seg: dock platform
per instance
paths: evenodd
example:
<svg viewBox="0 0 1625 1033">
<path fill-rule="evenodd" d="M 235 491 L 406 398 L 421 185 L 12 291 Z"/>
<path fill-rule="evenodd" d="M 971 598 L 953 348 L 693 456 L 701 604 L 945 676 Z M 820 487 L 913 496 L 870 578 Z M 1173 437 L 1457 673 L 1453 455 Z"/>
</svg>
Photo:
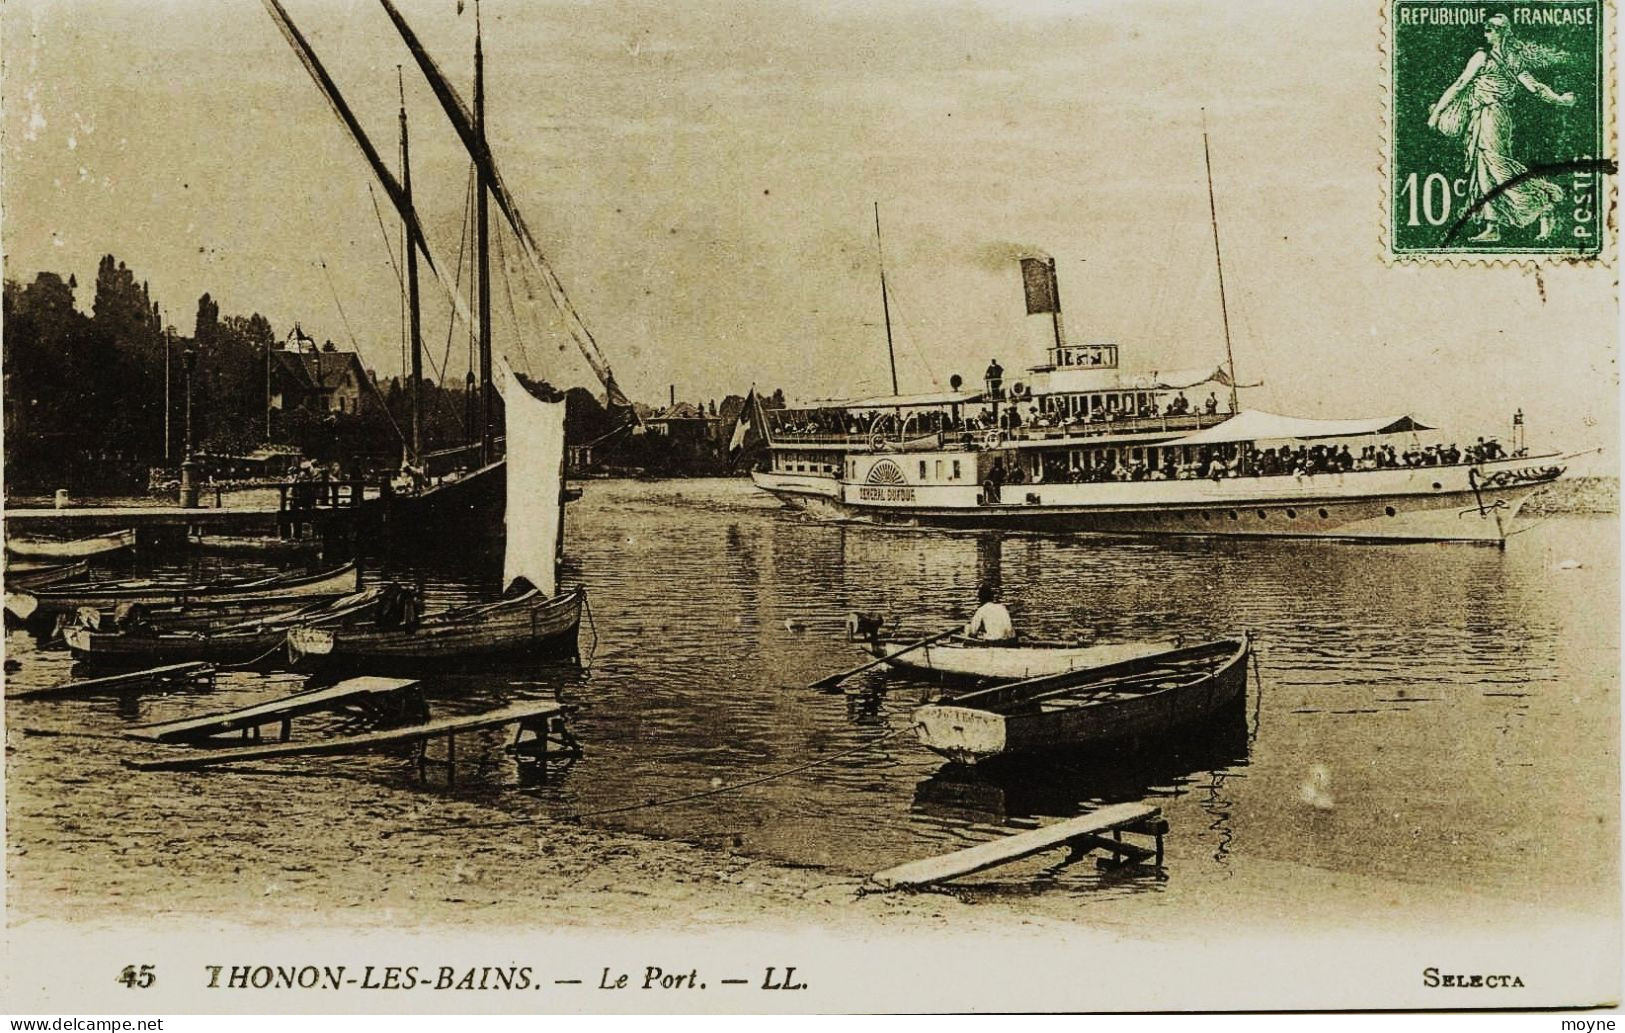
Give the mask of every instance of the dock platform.
<svg viewBox="0 0 1625 1033">
<path fill-rule="evenodd" d="M 918 888 L 986 870 L 1056 847 L 1067 846 L 1083 853 L 1098 848 L 1114 854 L 1114 863 L 1139 863 L 1151 859 L 1160 868 L 1163 855 L 1163 836 L 1168 829 L 1159 808 L 1142 804 L 1116 804 L 1067 820 L 978 845 L 945 855 L 910 862 L 874 874 L 873 881 L 886 888 Z M 1135 832 L 1155 837 L 1155 848 L 1122 841 L 1122 832 Z M 1111 833 L 1111 839 L 1101 833 Z"/>
<path fill-rule="evenodd" d="M 357 677 L 329 686 L 299 692 L 228 711 L 174 721 L 131 727 L 125 733 L 126 738 L 159 743 L 201 742 L 217 736 L 239 731 L 245 740 L 260 742 L 265 725 L 280 724 L 280 738 L 284 743 L 290 739 L 293 718 L 315 713 L 356 707 L 374 716 L 383 716 L 409 709 L 421 720 L 427 717 L 417 680 L 396 678 Z"/>
<path fill-rule="evenodd" d="M 209 662 L 194 661 L 63 683 L 53 686 L 15 693 L 6 698 L 15 700 L 53 698 L 65 698 L 167 689 L 185 686 L 212 687 L 217 666 Z"/>
</svg>

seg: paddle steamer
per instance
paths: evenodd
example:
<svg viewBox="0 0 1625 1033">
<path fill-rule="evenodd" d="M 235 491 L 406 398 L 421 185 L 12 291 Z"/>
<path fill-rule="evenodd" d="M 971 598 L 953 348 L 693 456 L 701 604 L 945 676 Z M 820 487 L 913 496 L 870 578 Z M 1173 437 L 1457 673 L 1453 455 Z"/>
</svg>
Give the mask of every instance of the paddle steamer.
<svg viewBox="0 0 1625 1033">
<path fill-rule="evenodd" d="M 1066 532 L 1316 537 L 1503 543 L 1524 501 L 1562 476 L 1571 456 L 1530 452 L 1524 443 L 1521 412 L 1513 418 L 1510 443 L 1455 441 L 1406 414 L 1334 420 L 1295 418 L 1239 406 L 1232 363 L 1185 370 L 1122 370 L 1117 343 L 1068 344 L 1062 331 L 1053 260 L 1022 259 L 1028 314 L 1050 313 L 1055 333 L 1044 362 L 1007 381 L 995 362 L 979 390 L 967 389 L 955 378 L 950 393 L 884 396 L 767 410 L 753 394 L 747 415 L 768 446 L 766 467 L 752 473 L 756 484 L 790 506 L 824 518 L 892 524 Z"/>
</svg>

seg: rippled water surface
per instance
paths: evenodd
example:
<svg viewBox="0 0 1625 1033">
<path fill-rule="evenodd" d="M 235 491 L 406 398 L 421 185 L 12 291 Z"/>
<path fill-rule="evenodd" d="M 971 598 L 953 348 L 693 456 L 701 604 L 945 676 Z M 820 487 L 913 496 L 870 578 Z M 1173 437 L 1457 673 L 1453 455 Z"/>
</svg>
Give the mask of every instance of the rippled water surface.
<svg viewBox="0 0 1625 1033">
<path fill-rule="evenodd" d="M 1147 540 L 906 531 L 816 523 L 793 516 L 739 481 L 591 482 L 570 511 L 568 574 L 589 586 L 586 671 L 525 665 L 425 678 L 432 707 L 441 713 L 554 694 L 573 705 L 584 757 L 542 781 L 522 777 L 494 733 L 458 751 L 485 764 L 463 770 L 455 787 L 422 783 L 405 754 L 266 762 L 252 772 L 134 773 L 118 763 L 147 749 L 112 738 L 127 725 L 235 706 L 297 687 L 296 675 L 228 672 L 213 692 L 8 703 L 8 804 L 12 845 L 65 851 L 58 891 L 95 883 L 101 865 L 127 865 L 128 851 L 72 850 L 73 842 L 181 845 L 218 851 L 220 878 L 232 878 L 239 836 L 273 812 L 289 848 L 319 873 L 327 840 L 355 805 L 421 825 L 449 793 L 513 815 L 586 815 L 587 822 L 857 875 L 1120 800 L 1159 804 L 1173 827 L 1162 877 L 1105 877 L 1091 865 L 1035 862 L 1010 881 L 1088 900 L 1140 893 L 1164 907 L 1209 896 L 1237 871 L 1280 863 L 1475 889 L 1509 899 L 1607 911 L 1617 850 L 1617 520 L 1554 518 L 1514 537 L 1505 551 L 1460 545 L 1377 546 L 1295 541 Z M 920 682 L 861 675 L 843 692 L 809 692 L 807 683 L 865 659 L 841 633 L 849 610 L 888 614 L 921 636 L 966 619 L 978 582 L 998 581 L 1024 632 L 1114 640 L 1253 631 L 1259 651 L 1245 704 L 1181 740 L 999 769 L 959 770 L 914 743 L 909 711 L 937 691 Z M 417 577 L 441 603 L 476 597 L 493 587 L 456 566 L 462 551 L 417 566 L 371 561 L 368 573 Z M 78 675 L 66 654 L 10 631 L 8 693 Z M 207 880 L 172 902 L 207 909 Z M 171 574 L 181 560 L 146 556 L 138 563 Z M 345 721 L 331 717 L 308 727 L 336 732 Z M 304 888 L 319 904 L 322 881 L 313 875 Z"/>
</svg>

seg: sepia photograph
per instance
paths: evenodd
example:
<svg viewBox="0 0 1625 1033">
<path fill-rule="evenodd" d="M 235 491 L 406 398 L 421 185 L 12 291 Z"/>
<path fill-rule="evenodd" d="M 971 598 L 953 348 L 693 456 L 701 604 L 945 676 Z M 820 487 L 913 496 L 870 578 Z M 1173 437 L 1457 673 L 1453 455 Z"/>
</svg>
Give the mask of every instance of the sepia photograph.
<svg viewBox="0 0 1625 1033">
<path fill-rule="evenodd" d="M 1616 1008 L 1621 988 L 1617 10 L 1605 0 L 763 0 L 13 0 L 0 8 L 0 249 L 3 253 L 5 964 L 0 1010 L 14 1015 L 1484 1011 Z"/>
</svg>

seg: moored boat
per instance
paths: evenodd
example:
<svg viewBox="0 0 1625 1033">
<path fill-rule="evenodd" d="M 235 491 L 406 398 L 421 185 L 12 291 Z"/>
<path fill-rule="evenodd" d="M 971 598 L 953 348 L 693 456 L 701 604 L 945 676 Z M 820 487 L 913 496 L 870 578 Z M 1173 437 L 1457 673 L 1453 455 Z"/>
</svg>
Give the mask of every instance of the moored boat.
<svg viewBox="0 0 1625 1033">
<path fill-rule="evenodd" d="M 522 385 L 503 360 L 499 364 L 507 432 L 509 480 L 505 521 L 503 581 L 509 586 L 506 597 L 401 621 L 360 623 L 343 627 L 303 627 L 289 630 L 287 638 L 292 655 L 303 665 L 326 667 L 362 667 L 374 671 L 402 668 L 412 670 L 514 656 L 575 658 L 585 591 L 579 587 L 560 591 L 557 582 L 557 564 L 563 533 L 564 402 L 542 402 Z"/>
<path fill-rule="evenodd" d="M 304 553 L 321 551 L 321 542 L 311 539 L 295 539 L 270 536 L 197 534 L 188 536 L 188 545 L 203 551 L 236 554 L 250 554 L 255 555 Z"/>
<path fill-rule="evenodd" d="M 5 599 L 6 610 L 22 620 L 40 621 L 88 607 L 107 612 L 122 604 L 139 604 L 149 607 L 177 607 L 192 604 L 212 605 L 256 601 L 270 601 L 349 594 L 358 590 L 359 572 L 353 561 L 325 571 L 300 575 L 280 575 L 246 581 L 175 585 L 148 580 L 101 583 L 76 587 L 24 592 L 8 592 Z"/>
<path fill-rule="evenodd" d="M 406 604 L 404 588 L 388 583 L 334 599 L 315 602 L 289 609 L 285 605 L 278 613 L 209 630 L 185 630 L 153 623 L 139 606 L 126 611 L 114 627 L 104 629 L 99 618 L 94 626 L 74 622 L 63 629 L 63 638 L 76 659 L 91 664 L 141 664 L 159 661 L 177 662 L 195 660 L 231 662 L 269 657 L 283 644 L 290 629 L 365 620 L 387 610 L 401 611 Z"/>
<path fill-rule="evenodd" d="M 36 590 L 75 581 L 88 576 L 90 564 L 88 558 L 64 563 L 54 563 L 31 561 L 21 561 L 6 564 L 3 577 L 8 591 Z"/>
<path fill-rule="evenodd" d="M 410 622 L 365 621 L 340 627 L 310 626 L 291 628 L 285 635 L 296 666 L 327 668 L 364 668 L 371 671 L 410 670 L 460 665 L 470 661 L 516 657 L 575 658 L 584 592 L 578 588 L 549 596 L 534 588 L 515 598 L 441 611 Z"/>
<path fill-rule="evenodd" d="M 920 743 L 958 763 L 974 764 L 1005 755 L 1077 748 L 1103 743 L 1161 735 L 1208 717 L 1245 695 L 1250 636 L 1204 643 L 1112 664 L 994 686 L 918 708 L 911 717 Z"/>
<path fill-rule="evenodd" d="M 134 547 L 136 534 L 132 528 L 71 540 L 64 540 L 27 536 L 8 536 L 5 542 L 5 550 L 8 554 L 22 558 L 53 560 L 74 560 L 106 555 Z"/>
<path fill-rule="evenodd" d="M 859 629 L 861 646 L 875 658 L 887 658 L 886 668 L 946 679 L 989 679 L 1003 681 L 1028 679 L 1117 663 L 1174 649 L 1178 643 L 1172 641 L 1100 642 L 1062 641 L 1021 637 L 1011 642 L 995 642 L 958 635 L 906 649 L 908 641 L 881 636 L 874 621 L 859 617 L 848 626 Z"/>
</svg>

